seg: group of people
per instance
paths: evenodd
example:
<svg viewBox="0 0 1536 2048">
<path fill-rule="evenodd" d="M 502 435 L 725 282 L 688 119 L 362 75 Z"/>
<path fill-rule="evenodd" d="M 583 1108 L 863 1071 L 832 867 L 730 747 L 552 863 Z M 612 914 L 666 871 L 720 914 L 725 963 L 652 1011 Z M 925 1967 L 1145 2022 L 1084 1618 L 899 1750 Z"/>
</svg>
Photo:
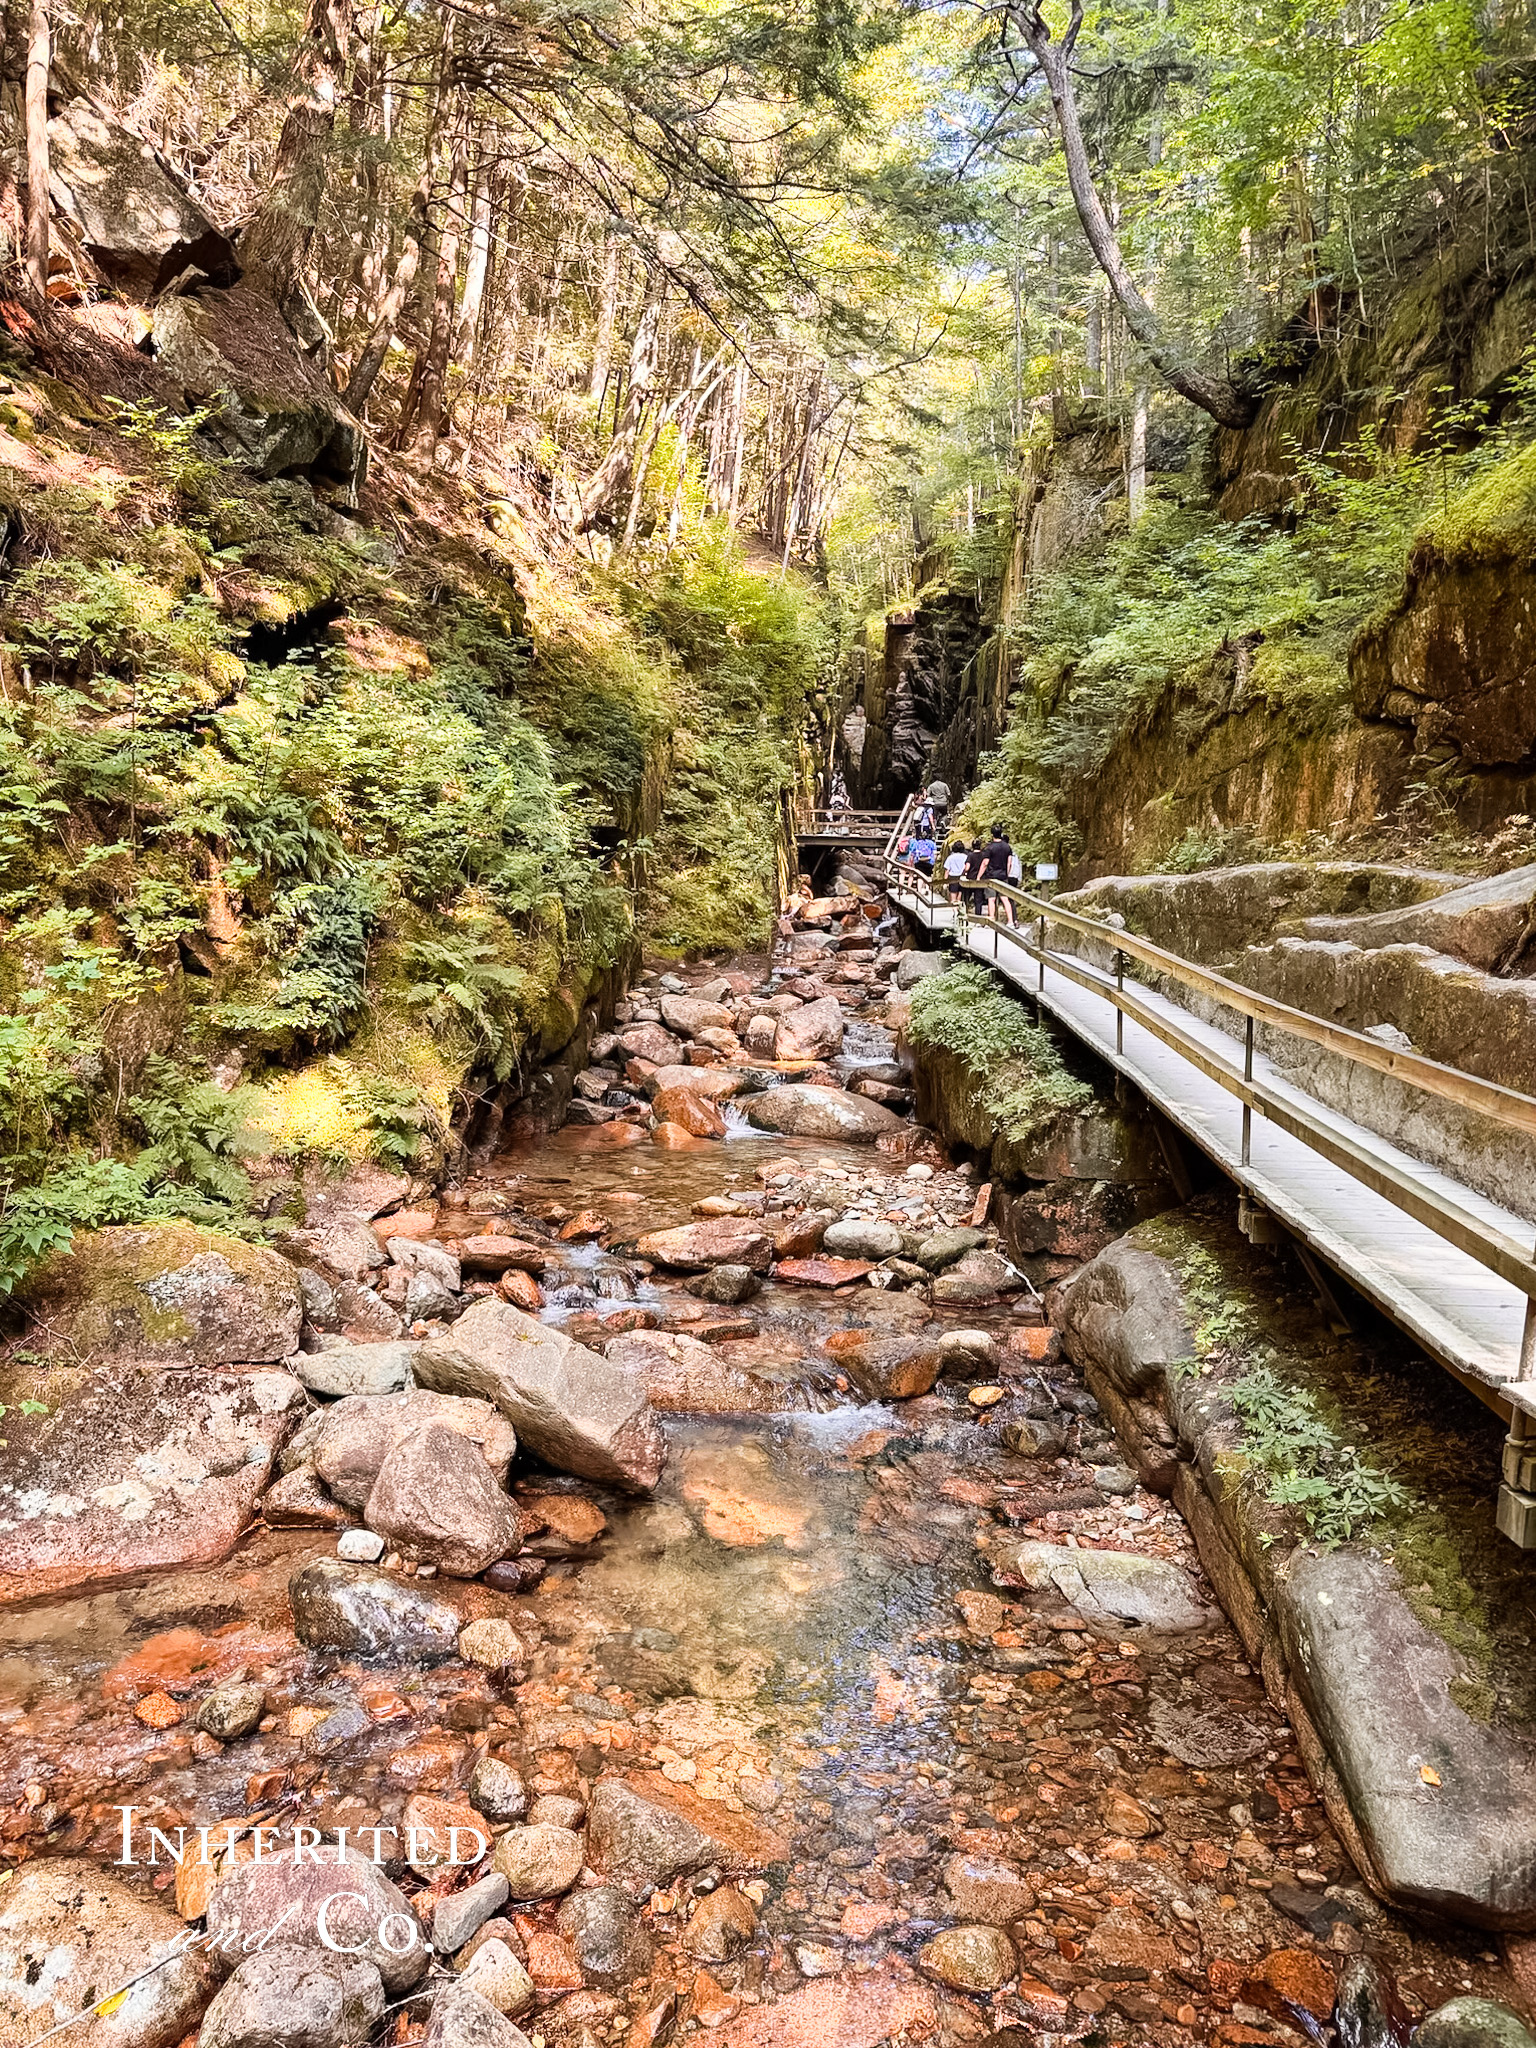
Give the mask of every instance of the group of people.
<svg viewBox="0 0 1536 2048">
<path fill-rule="evenodd" d="M 990 839 L 978 835 L 968 845 L 961 834 L 950 839 L 941 870 L 947 895 L 972 916 L 990 915 L 1007 924 L 1015 923 L 1011 899 L 998 891 L 1001 883 L 1019 886 L 1023 878 L 1022 862 L 1001 823 L 992 824 Z M 931 879 L 938 864 L 939 846 L 949 795 L 946 785 L 932 783 L 921 793 L 906 833 L 897 845 L 898 858 Z"/>
</svg>

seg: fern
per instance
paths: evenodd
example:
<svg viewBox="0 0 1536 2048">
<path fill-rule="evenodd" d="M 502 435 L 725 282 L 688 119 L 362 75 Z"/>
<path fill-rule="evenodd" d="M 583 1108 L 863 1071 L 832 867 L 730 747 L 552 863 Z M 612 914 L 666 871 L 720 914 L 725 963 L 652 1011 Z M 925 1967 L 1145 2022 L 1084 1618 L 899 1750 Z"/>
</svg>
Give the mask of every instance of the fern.
<svg viewBox="0 0 1536 2048">
<path fill-rule="evenodd" d="M 189 1186 L 210 1199 L 239 1210 L 248 1207 L 251 1187 L 242 1162 L 268 1150 L 266 1142 L 250 1124 L 246 1115 L 256 1096 L 254 1089 L 237 1089 L 225 1094 L 210 1082 L 189 1079 L 168 1060 L 157 1057 L 148 1061 L 144 1071 L 149 1090 L 132 1098 L 128 1106 L 150 1141 L 135 1160 L 135 1169 L 146 1188 Z"/>
</svg>

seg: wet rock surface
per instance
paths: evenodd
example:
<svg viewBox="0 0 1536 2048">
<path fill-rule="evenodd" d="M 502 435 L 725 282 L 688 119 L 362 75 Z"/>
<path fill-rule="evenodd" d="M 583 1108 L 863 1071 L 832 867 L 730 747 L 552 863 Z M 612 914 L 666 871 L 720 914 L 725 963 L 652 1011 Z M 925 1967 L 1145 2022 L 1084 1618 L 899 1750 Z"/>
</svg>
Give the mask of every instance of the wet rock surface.
<svg viewBox="0 0 1536 2048">
<path fill-rule="evenodd" d="M 1524 2010 L 1483 1934 L 1411 1927 L 1371 1897 L 1320 1804 L 1292 1730 L 1217 1604 L 1176 1507 L 1141 1484 L 1028 1285 L 993 1268 L 999 1240 L 982 1186 L 897 1115 L 876 1142 L 761 1132 L 741 1113 L 790 1093 L 881 1108 L 851 1084 L 899 1065 L 879 1017 L 890 972 L 863 953 L 818 957 L 816 975 L 674 976 L 655 1026 L 677 1083 L 713 1082 L 730 1135 L 646 1145 L 642 1125 L 578 1124 L 509 1156 L 426 1212 L 417 1238 L 343 1200 L 321 1230 L 337 1286 L 387 1306 L 425 1275 L 453 1300 L 412 1342 L 424 1389 L 331 1396 L 286 1417 L 275 1453 L 310 1505 L 356 1521 L 400 1447 L 454 1428 L 469 1492 L 517 1524 L 479 1577 L 457 1577 L 421 1540 L 446 1505 L 420 1486 L 368 1565 L 339 1560 L 336 1529 L 288 1524 L 280 1501 L 222 1565 L 198 1557 L 119 1587 L 15 1610 L 0 1621 L 0 1857 L 28 1859 L 0 1890 L 0 2039 L 15 2009 L 28 2042 L 44 2027 L 8 1917 L 55 1881 L 106 1887 L 112 1911 L 49 1907 L 49 1952 L 76 1954 L 79 1926 L 129 1930 L 138 1957 L 163 1938 L 296 1911 L 269 1947 L 308 1985 L 324 1898 L 355 1891 L 359 1923 L 337 1920 L 392 2002 L 369 2048 L 591 2048 L 711 2037 L 733 2048 L 916 2048 L 917 2043 L 1184 2048 L 1325 2039 L 1336 1994 L 1369 2025 L 1441 2011 L 1432 2048 L 1519 2048 L 1476 2001 Z M 728 1043 L 836 997 L 842 1045 L 814 1086 Z M 687 1269 L 648 1256 L 646 1238 L 721 1226 L 770 1250 Z M 180 2005 L 160 2035 L 91 2034 L 181 2048 L 219 1988 L 193 1954 Z M 1187 1353 L 1162 1307 L 1124 1344 L 1128 1376 Z M 229 2011 L 261 2048 L 262 1999 L 229 1977 L 203 2034 L 221 2048 Z M 337 2036 L 328 1993 L 290 2000 L 321 2048 Z M 176 1866 L 150 1831 L 189 1849 Z M 753 1287 L 699 1285 L 735 1270 Z M 1101 1296 L 1111 1339 L 1126 1318 Z M 978 1291 L 946 1302 L 948 1275 Z"/>
</svg>

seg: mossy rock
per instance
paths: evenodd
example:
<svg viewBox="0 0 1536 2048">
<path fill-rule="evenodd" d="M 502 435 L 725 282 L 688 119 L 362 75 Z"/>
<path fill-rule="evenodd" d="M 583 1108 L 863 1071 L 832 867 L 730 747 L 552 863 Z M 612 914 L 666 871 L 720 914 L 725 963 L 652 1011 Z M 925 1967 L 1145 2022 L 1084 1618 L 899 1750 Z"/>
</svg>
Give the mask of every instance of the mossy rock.
<svg viewBox="0 0 1536 2048">
<path fill-rule="evenodd" d="M 119 1359 L 178 1366 L 264 1363 L 289 1357 L 297 1348 L 303 1312 L 295 1269 L 276 1253 L 227 1234 L 174 1220 L 116 1227 L 77 1235 L 68 1249 L 52 1253 L 30 1276 L 18 1294 L 32 1321 L 29 1342 L 35 1350 L 81 1363 Z"/>
</svg>

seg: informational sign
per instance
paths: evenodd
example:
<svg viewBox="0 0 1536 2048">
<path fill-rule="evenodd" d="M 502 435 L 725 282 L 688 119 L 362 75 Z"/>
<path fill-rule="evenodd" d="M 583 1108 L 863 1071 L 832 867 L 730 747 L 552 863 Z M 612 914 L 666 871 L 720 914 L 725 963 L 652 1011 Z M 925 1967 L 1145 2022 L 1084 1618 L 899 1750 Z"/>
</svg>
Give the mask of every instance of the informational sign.
<svg viewBox="0 0 1536 2048">
<path fill-rule="evenodd" d="M 1059 877 L 1059 869 L 1057 863 L 1036 863 L 1034 867 L 1034 877 L 1037 882 L 1055 882 Z"/>
</svg>

